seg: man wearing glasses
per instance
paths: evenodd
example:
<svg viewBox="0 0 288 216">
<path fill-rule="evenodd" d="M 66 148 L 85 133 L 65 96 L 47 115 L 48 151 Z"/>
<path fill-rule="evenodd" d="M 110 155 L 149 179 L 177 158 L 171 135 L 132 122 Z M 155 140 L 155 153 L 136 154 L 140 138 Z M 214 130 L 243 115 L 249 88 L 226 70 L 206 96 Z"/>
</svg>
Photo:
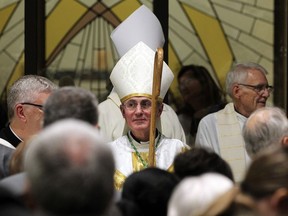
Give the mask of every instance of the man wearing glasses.
<svg viewBox="0 0 288 216">
<path fill-rule="evenodd" d="M 267 71 L 260 65 L 253 63 L 246 63 L 244 64 L 238 64 L 227 74 L 226 81 L 226 90 L 228 94 L 232 99 L 232 102 L 226 105 L 225 108 L 215 113 L 213 113 L 205 117 L 200 121 L 196 137 L 195 145 L 198 146 L 210 149 L 217 153 L 230 164 L 236 181 L 239 181 L 243 178 L 246 168 L 249 164 L 250 159 L 245 149 L 245 145 L 242 133 L 242 129 L 245 122 L 252 112 L 259 108 L 266 106 L 266 102 L 270 95 L 273 89 L 273 87 L 269 85 L 266 77 Z"/>
<path fill-rule="evenodd" d="M 43 112 L 42 108 L 44 103 L 52 91 L 58 87 L 46 78 L 35 75 L 27 75 L 22 77 L 13 84 L 10 89 L 7 96 L 7 107 L 8 113 L 9 125 L 1 130 L 0 135 L 0 148 L 6 148 L 0 150 L 1 154 L 0 163 L 0 172 L 5 176 L 7 171 L 3 170 L 3 164 L 7 162 L 9 153 L 18 146 L 20 142 L 24 142 L 28 140 L 31 136 L 35 135 L 40 130 L 42 126 Z M 7 154 L 3 153 L 7 151 Z"/>
<path fill-rule="evenodd" d="M 114 156 L 116 164 L 115 183 L 115 187 L 120 189 L 127 176 L 134 172 L 148 167 L 149 144 L 151 113 L 151 105 L 153 74 L 153 65 L 155 52 L 143 42 L 139 42 L 124 55 L 118 62 L 113 69 L 110 78 L 116 91 L 120 98 L 121 102 L 120 108 L 123 116 L 129 129 L 128 133 L 110 143 Z M 179 153 L 189 147 L 181 141 L 177 139 L 168 139 L 158 130 L 156 134 L 155 145 L 155 165 L 161 169 L 168 170 L 172 168 L 174 157 Z M 162 77 L 160 95 L 157 103 L 156 114 L 158 120 L 163 110 L 163 99 L 174 77 L 172 72 L 168 66 L 163 62 Z M 171 122 L 171 125 L 175 123 Z"/>
</svg>

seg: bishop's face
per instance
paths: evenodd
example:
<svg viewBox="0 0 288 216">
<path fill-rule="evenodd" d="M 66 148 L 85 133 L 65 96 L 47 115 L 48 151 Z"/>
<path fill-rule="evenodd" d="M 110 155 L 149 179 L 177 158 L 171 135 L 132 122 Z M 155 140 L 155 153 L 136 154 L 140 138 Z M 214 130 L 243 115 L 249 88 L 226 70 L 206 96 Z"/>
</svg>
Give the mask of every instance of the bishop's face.
<svg viewBox="0 0 288 216">
<path fill-rule="evenodd" d="M 132 97 L 123 103 L 120 108 L 123 116 L 125 119 L 127 124 L 134 136 L 142 141 L 147 141 L 142 139 L 144 135 L 147 139 L 147 134 L 149 139 L 150 124 L 151 120 L 151 111 L 152 103 L 150 99 L 146 97 Z M 157 118 L 159 118 L 161 114 L 163 107 L 162 103 L 161 104 L 157 106 L 156 117 Z"/>
</svg>

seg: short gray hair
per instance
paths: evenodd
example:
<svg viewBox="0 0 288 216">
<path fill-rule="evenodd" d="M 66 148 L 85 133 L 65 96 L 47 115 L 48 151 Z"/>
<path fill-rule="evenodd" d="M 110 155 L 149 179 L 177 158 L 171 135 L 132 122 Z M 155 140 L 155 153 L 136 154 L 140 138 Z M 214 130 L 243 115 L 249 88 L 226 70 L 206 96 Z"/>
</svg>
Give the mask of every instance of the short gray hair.
<svg viewBox="0 0 288 216">
<path fill-rule="evenodd" d="M 96 97 L 93 93 L 88 90 L 78 87 L 62 87 L 52 93 L 46 101 L 44 105 L 44 127 L 59 120 L 67 118 L 72 118 L 82 120 L 95 126 L 98 122 L 98 101 Z"/>
<path fill-rule="evenodd" d="M 31 184 L 31 191 L 43 209 L 49 212 L 59 215 L 94 215 L 101 215 L 108 207 L 111 204 L 114 192 L 113 179 L 115 166 L 113 156 L 111 150 L 97 128 L 79 120 L 66 119 L 55 123 L 46 128 L 29 143 L 24 159 L 24 169 L 27 173 L 28 180 Z"/>
<path fill-rule="evenodd" d="M 41 76 L 35 75 L 26 75 L 14 82 L 14 83 L 10 88 L 10 89 L 7 96 L 7 103 L 8 117 L 10 121 L 13 118 L 14 114 L 14 109 L 16 105 L 17 104 L 25 102 L 32 102 L 37 99 L 37 96 L 41 93 L 50 93 L 55 89 L 57 89 L 57 84 L 56 86 L 53 82 L 46 78 Z"/>
<path fill-rule="evenodd" d="M 265 107 L 256 110 L 250 115 L 245 124 L 243 128 L 243 135 L 246 147 L 248 154 L 252 157 L 260 151 L 265 148 L 274 145 L 281 144 L 281 141 L 284 136 L 288 136 L 288 121 L 285 112 L 279 108 L 275 107 Z"/>
<path fill-rule="evenodd" d="M 248 73 L 249 71 L 255 69 L 261 72 L 266 76 L 268 73 L 265 68 L 260 65 L 256 63 L 249 62 L 247 63 L 239 63 L 234 66 L 227 74 L 226 79 L 226 91 L 228 95 L 232 98 L 233 98 L 232 89 L 233 91 L 233 85 L 236 83 L 245 83 L 246 79 L 247 79 Z"/>
</svg>

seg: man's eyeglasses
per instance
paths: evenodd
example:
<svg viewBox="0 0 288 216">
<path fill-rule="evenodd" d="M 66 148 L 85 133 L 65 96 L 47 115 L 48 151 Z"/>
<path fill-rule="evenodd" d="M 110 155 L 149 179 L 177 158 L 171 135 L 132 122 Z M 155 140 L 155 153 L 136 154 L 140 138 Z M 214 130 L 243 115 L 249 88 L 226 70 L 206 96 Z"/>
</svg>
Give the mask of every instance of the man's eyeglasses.
<svg viewBox="0 0 288 216">
<path fill-rule="evenodd" d="M 19 104 L 25 105 L 29 105 L 34 106 L 42 110 L 43 110 L 43 105 L 26 102 L 24 102 Z"/>
<path fill-rule="evenodd" d="M 272 87 L 274 86 L 266 85 L 267 84 L 263 85 L 264 84 L 258 85 L 251 85 L 238 83 L 238 85 L 241 85 L 247 87 L 251 89 L 257 93 L 260 94 L 264 92 L 266 90 L 270 93 L 272 92 L 274 88 Z"/>
<path fill-rule="evenodd" d="M 149 100 L 144 100 L 140 101 L 140 103 L 137 102 L 136 100 L 130 100 L 128 101 L 121 106 L 125 107 L 127 110 L 131 111 L 135 111 L 138 105 L 139 104 L 140 104 L 141 109 L 147 111 L 145 110 L 150 110 L 152 105 L 152 102 Z"/>
</svg>

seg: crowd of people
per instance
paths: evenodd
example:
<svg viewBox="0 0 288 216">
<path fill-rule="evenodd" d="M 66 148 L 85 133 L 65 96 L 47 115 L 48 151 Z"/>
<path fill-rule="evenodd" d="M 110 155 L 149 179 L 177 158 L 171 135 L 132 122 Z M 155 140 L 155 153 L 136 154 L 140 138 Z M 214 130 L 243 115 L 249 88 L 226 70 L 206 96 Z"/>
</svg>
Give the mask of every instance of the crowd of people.
<svg viewBox="0 0 288 216">
<path fill-rule="evenodd" d="M 153 101 L 154 94 L 152 89 L 155 48 L 163 45 L 163 41 L 151 43 L 145 39 L 145 32 L 157 32 L 163 35 L 159 22 L 150 10 L 142 6 L 123 22 L 113 33 L 112 39 L 121 57 L 112 70 L 110 78 L 113 88 L 107 99 L 100 104 L 94 94 L 88 90 L 70 84 L 58 86 L 46 78 L 36 75 L 23 76 L 12 85 L 8 93 L 7 108 L 7 120 L 0 133 L 0 215 L 72 216 L 147 216 L 194 216 L 207 215 L 238 216 L 242 215 L 277 216 L 288 215 L 288 122 L 286 114 L 280 107 L 266 107 L 266 102 L 273 89 L 266 79 L 267 71 L 261 65 L 254 63 L 236 63 L 226 75 L 226 91 L 231 99 L 231 103 L 203 66 L 192 65 L 184 66 L 178 74 L 179 87 L 185 102 L 184 107 L 176 113 L 169 105 L 163 102 L 174 76 L 168 65 L 164 61 L 162 70 L 161 87 L 157 100 Z M 134 40 L 124 46 L 122 40 L 116 40 L 127 23 L 138 26 L 130 33 Z M 140 26 L 142 20 L 153 20 L 157 25 L 156 29 L 151 29 L 153 25 Z M 156 118 L 155 128 L 151 127 L 152 116 Z M 150 161 L 151 145 L 155 156 Z"/>
</svg>

